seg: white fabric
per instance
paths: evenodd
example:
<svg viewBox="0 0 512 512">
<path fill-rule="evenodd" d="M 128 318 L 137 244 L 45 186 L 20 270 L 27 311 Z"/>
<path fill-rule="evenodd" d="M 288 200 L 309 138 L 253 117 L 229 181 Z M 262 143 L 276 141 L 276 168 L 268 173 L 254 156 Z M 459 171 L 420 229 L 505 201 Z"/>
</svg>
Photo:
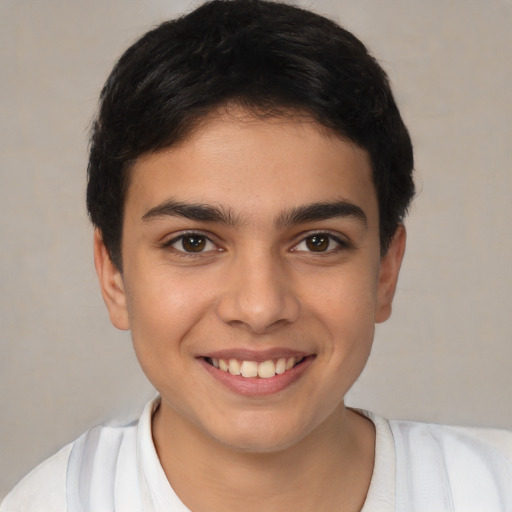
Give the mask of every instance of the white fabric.
<svg viewBox="0 0 512 512">
<path fill-rule="evenodd" d="M 472 437 L 469 433 L 431 425 L 406 422 L 390 422 L 395 444 L 395 451 L 397 460 L 396 475 L 396 510 L 400 512 L 425 510 L 423 503 L 428 503 L 428 509 L 436 512 L 453 511 L 475 512 L 512 511 L 512 463 L 505 455 L 507 448 L 500 452 L 479 439 Z M 512 441 L 512 435 L 508 440 L 508 449 Z"/>
<path fill-rule="evenodd" d="M 376 453 L 373 475 L 363 512 L 497 512 L 512 511 L 512 433 L 488 429 L 465 429 L 418 423 L 390 421 L 362 411 L 376 426 Z M 173 491 L 160 464 L 152 439 L 151 428 L 151 415 L 158 402 L 156 398 L 147 405 L 139 421 L 123 427 L 95 427 L 39 466 L 23 479 L 6 498 L 0 507 L 0 512 L 136 512 L 187 512 L 188 510 Z"/>
</svg>

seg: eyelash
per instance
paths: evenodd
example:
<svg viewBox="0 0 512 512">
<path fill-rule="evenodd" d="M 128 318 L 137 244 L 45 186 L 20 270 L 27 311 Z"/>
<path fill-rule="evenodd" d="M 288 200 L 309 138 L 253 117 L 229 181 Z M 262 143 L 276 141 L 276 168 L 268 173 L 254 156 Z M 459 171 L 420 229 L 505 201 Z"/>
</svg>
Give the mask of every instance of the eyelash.
<svg viewBox="0 0 512 512">
<path fill-rule="evenodd" d="M 212 241 L 210 237 L 203 233 L 199 231 L 188 231 L 190 232 L 185 232 L 164 243 L 162 246 L 164 248 L 174 250 L 178 254 L 183 257 L 192 257 L 196 256 L 213 251 L 220 251 L 221 249 Z M 195 237 L 204 240 L 205 245 L 212 244 L 214 247 L 214 249 L 210 249 L 197 251 L 189 251 L 182 249 L 175 248 L 173 245 L 181 241 L 183 248 L 183 242 L 188 238 L 189 240 Z"/>
<path fill-rule="evenodd" d="M 301 235 L 301 239 L 291 250 L 295 252 L 303 252 L 317 256 L 321 256 L 333 254 L 350 248 L 350 244 L 341 238 L 328 232 L 318 231 L 306 233 Z M 311 250 L 299 249 L 302 244 L 307 245 L 309 240 L 311 241 L 315 238 L 321 239 L 323 238 L 327 239 L 328 245 L 326 249 L 318 251 Z M 333 242 L 336 247 L 330 247 Z"/>
<path fill-rule="evenodd" d="M 303 252 L 318 256 L 336 253 L 345 249 L 350 248 L 350 244 L 345 240 L 328 232 L 317 231 L 301 234 L 301 240 L 293 246 L 291 252 Z M 183 233 L 164 243 L 163 248 L 174 250 L 178 254 L 183 257 L 193 257 L 203 255 L 212 251 L 219 252 L 223 250 L 207 235 L 199 231 L 190 231 Z M 308 241 L 314 243 L 315 238 L 320 239 L 318 243 L 322 243 L 322 239 L 327 239 L 328 246 L 323 250 L 318 251 L 312 250 L 300 249 L 299 247 L 304 243 L 307 247 Z M 188 238 L 189 240 L 195 237 L 205 244 L 197 251 L 187 251 L 183 246 L 184 241 Z M 173 246 L 181 241 L 182 250 Z M 210 243 L 214 248 L 204 250 Z M 337 245 L 334 247 L 330 247 L 333 243 Z"/>
</svg>

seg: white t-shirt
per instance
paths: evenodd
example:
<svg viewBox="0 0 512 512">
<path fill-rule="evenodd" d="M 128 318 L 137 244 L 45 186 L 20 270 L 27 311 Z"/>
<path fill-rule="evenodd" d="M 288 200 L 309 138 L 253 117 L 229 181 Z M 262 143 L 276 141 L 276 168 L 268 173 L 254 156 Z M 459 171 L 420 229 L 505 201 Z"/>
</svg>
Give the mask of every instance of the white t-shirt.
<svg viewBox="0 0 512 512">
<path fill-rule="evenodd" d="M 374 470 L 363 512 L 497 512 L 512 511 L 512 433 L 493 429 L 468 429 L 410 422 L 390 421 L 361 410 L 376 426 L 376 446 Z M 8 495 L 0 507 L 0 512 L 190 512 L 174 492 L 163 471 L 152 440 L 151 427 L 152 414 L 159 401 L 158 397 L 147 404 L 140 419 L 126 426 L 116 427 L 105 426 L 93 428 L 33 470 Z"/>
</svg>

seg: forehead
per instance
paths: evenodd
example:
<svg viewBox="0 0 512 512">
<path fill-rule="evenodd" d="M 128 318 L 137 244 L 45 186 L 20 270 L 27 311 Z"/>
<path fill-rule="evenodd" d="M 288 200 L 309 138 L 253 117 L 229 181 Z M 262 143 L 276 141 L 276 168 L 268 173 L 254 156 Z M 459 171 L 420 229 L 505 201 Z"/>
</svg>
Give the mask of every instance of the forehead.
<svg viewBox="0 0 512 512">
<path fill-rule="evenodd" d="M 212 204 L 227 208 L 252 222 L 267 215 L 274 216 L 285 209 L 315 202 L 350 201 L 362 207 L 370 220 L 377 216 L 377 200 L 372 177 L 370 160 L 367 152 L 349 141 L 344 140 L 309 118 L 302 117 L 284 118 L 258 118 L 242 112 L 211 116 L 182 142 L 170 148 L 140 157 L 133 167 L 125 205 L 127 215 L 134 214 L 140 216 L 152 208 L 170 199 L 187 202 Z"/>
</svg>

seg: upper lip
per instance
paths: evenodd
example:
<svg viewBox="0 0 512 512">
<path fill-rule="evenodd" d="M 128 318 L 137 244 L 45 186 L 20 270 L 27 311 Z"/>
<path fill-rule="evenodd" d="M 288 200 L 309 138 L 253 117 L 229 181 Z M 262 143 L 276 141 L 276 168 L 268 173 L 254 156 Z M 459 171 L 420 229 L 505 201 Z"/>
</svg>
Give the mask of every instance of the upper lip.
<svg viewBox="0 0 512 512">
<path fill-rule="evenodd" d="M 200 357 L 215 359 L 222 359 L 226 360 L 233 359 L 250 361 L 261 362 L 274 359 L 295 357 L 300 358 L 306 357 L 312 353 L 286 348 L 275 348 L 256 350 L 236 348 L 237 349 L 226 349 L 209 352 L 200 355 Z"/>
</svg>

